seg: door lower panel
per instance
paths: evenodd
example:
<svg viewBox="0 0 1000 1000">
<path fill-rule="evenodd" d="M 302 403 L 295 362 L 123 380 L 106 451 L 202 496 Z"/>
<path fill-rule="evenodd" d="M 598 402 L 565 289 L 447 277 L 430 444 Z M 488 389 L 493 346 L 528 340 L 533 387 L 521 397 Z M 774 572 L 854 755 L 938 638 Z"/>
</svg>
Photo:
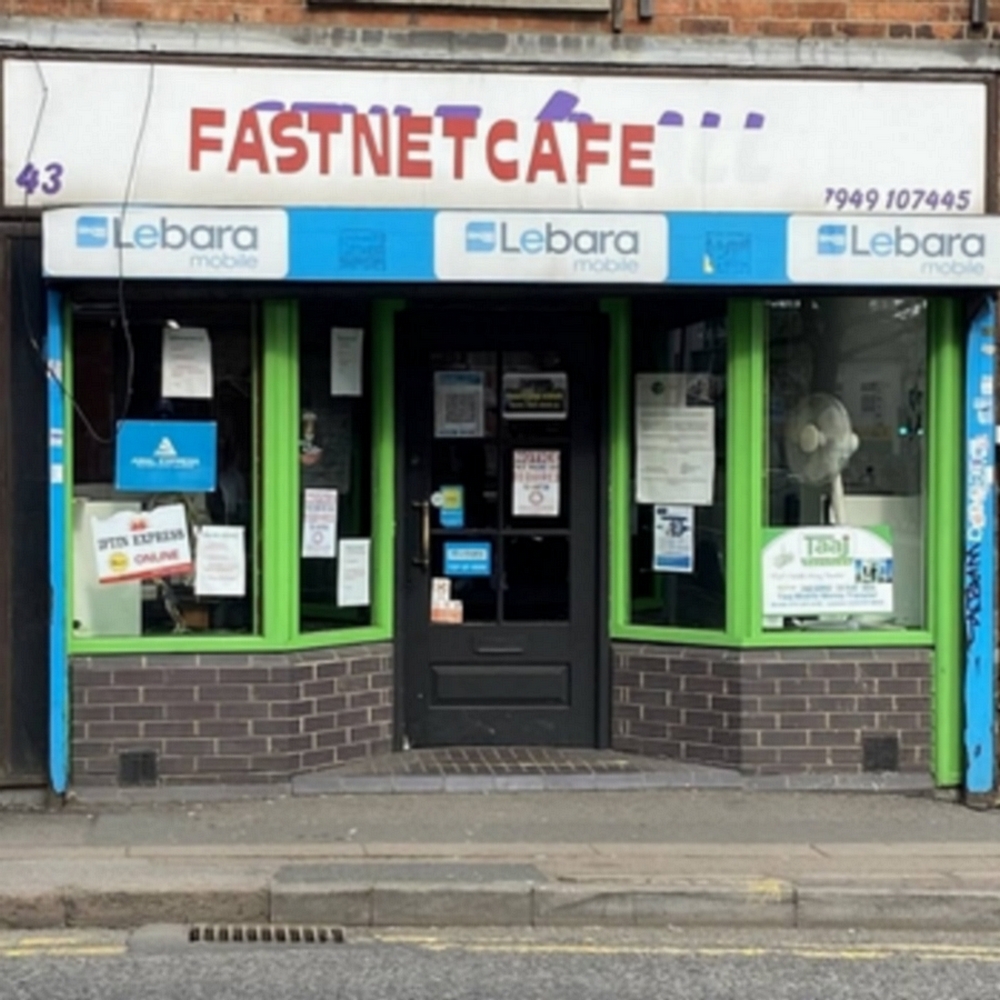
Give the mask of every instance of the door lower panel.
<svg viewBox="0 0 1000 1000">
<path fill-rule="evenodd" d="M 434 701 L 436 705 L 493 706 L 537 705 L 556 706 L 568 706 L 570 702 L 570 670 L 568 664 L 528 665 L 491 664 L 487 665 L 432 665 Z"/>
</svg>

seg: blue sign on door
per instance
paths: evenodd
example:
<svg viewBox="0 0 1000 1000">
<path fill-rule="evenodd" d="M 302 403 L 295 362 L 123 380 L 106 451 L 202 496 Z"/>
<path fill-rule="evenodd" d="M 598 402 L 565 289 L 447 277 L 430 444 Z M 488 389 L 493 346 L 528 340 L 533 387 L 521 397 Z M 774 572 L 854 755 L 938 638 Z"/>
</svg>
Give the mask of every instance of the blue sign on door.
<svg viewBox="0 0 1000 1000">
<path fill-rule="evenodd" d="M 210 492 L 216 490 L 217 426 L 215 422 L 177 421 L 130 421 L 120 421 L 117 428 L 115 486 L 119 491 L 162 492 Z"/>
<path fill-rule="evenodd" d="M 492 542 L 445 541 L 444 546 L 444 576 L 449 577 L 490 577 L 492 570 Z"/>
</svg>

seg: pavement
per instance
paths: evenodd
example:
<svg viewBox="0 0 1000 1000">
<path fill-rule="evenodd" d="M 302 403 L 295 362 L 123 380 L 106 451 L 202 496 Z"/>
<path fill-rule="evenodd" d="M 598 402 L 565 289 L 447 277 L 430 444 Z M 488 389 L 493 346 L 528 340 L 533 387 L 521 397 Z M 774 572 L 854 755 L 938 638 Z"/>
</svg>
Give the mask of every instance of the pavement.
<svg viewBox="0 0 1000 1000">
<path fill-rule="evenodd" d="M 1000 811 L 976 812 L 930 795 L 662 790 L 295 796 L 208 802 L 80 803 L 53 810 L 0 810 L 0 928 L 130 928 L 150 924 L 286 924 L 356 928 L 503 927 L 517 928 L 614 927 L 848 928 L 877 930 L 994 932 L 1000 930 Z"/>
</svg>

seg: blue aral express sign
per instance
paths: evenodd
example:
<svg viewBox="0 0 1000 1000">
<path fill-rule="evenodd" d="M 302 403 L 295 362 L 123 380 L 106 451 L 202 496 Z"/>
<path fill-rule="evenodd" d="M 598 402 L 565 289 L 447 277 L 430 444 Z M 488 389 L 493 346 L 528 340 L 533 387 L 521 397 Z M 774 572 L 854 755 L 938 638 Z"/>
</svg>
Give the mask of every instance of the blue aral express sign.
<svg viewBox="0 0 1000 1000">
<path fill-rule="evenodd" d="M 217 454 L 217 424 L 205 421 L 149 421 L 127 420 L 118 423 L 116 442 L 115 488 L 122 491 L 151 492 L 209 492 L 216 490 Z"/>
</svg>

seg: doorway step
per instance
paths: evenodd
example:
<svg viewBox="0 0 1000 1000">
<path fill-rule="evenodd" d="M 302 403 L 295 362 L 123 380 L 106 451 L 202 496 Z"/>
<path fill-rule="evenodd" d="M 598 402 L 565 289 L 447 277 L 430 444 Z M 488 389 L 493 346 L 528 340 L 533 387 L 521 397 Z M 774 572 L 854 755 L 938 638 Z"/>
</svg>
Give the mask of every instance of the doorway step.
<svg viewBox="0 0 1000 1000">
<path fill-rule="evenodd" d="M 501 747 L 454 747 L 411 750 L 362 760 L 298 777 L 292 781 L 293 794 L 368 793 L 575 791 L 667 789 L 822 790 L 915 792 L 931 788 L 927 776 L 897 774 L 744 776 L 732 770 L 674 760 L 641 756 L 612 750 L 526 746 Z"/>
</svg>

